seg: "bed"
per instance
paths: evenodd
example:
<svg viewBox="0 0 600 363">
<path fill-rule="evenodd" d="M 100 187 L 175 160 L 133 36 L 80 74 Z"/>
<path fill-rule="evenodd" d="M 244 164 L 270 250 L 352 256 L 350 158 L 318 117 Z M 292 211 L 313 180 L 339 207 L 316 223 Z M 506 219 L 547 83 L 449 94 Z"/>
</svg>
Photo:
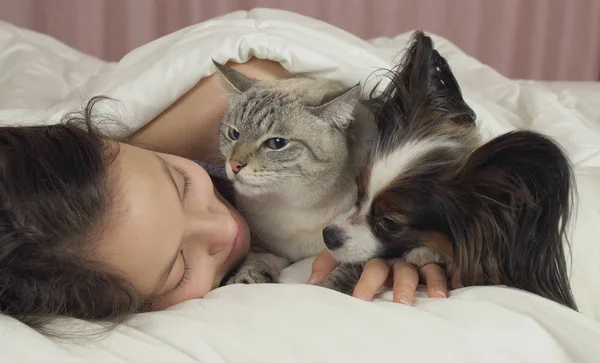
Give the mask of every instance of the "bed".
<svg viewBox="0 0 600 363">
<path fill-rule="evenodd" d="M 440 52 L 449 60 L 468 102 L 476 112 L 482 135 L 491 137 L 513 129 L 526 128 L 544 132 L 559 141 L 575 164 L 578 199 L 575 222 L 571 226 L 571 282 L 581 314 L 532 294 L 501 286 L 470 287 L 452 291 L 448 299 L 428 299 L 424 290 L 418 290 L 415 307 L 391 303 L 391 291 L 383 290 L 374 302 L 366 302 L 315 286 L 306 285 L 312 259 L 301 261 L 284 270 L 280 284 L 258 285 L 231 285 L 214 290 L 203 299 L 184 302 L 164 311 L 139 315 L 104 336 L 94 338 L 50 339 L 8 317 L 0 315 L 0 362 L 8 362 L 264 362 L 566 362 L 597 362 L 600 358 L 600 272 L 600 154 L 600 83 L 558 83 L 508 79 L 468 55 L 444 38 L 432 35 Z M 411 33 L 365 41 L 328 24 L 288 12 L 265 9 L 236 12 L 185 28 L 136 49 L 116 63 L 108 63 L 81 53 L 45 35 L 0 22 L 0 123 L 26 125 L 57 122 L 65 113 L 81 107 L 88 98 L 100 93 L 120 100 L 119 106 L 103 110 L 127 121 L 128 129 L 105 129 L 117 138 L 140 128 L 201 79 L 215 72 L 211 59 L 243 62 L 252 56 L 278 61 L 293 74 L 334 79 L 349 85 L 361 82 L 366 89 L 375 84 L 374 69 L 391 67 Z M 75 332 L 94 328 L 94 324 L 68 319 L 57 321 Z"/>
</svg>

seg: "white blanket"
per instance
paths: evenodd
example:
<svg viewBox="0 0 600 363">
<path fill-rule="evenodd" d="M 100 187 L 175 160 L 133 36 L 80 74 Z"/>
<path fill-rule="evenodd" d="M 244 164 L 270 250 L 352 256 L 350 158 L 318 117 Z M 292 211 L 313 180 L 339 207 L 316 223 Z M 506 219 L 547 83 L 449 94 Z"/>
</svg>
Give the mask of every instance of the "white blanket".
<svg viewBox="0 0 600 363">
<path fill-rule="evenodd" d="M 391 303 L 391 292 L 382 292 L 374 302 L 365 302 L 318 287 L 298 284 L 307 280 L 311 259 L 297 263 L 284 271 L 281 285 L 236 285 L 213 290 L 205 299 L 188 301 L 162 312 L 141 314 L 102 340 L 65 342 L 48 339 L 8 317 L 0 316 L 0 361 L 5 362 L 316 362 L 595 362 L 600 360 L 600 316 L 600 246 L 596 239 L 600 233 L 600 115 L 592 101 L 600 98 L 600 85 L 586 85 L 587 101 L 563 88 L 554 92 L 541 83 L 509 80 L 461 51 L 447 40 L 434 36 L 438 50 L 447 58 L 464 91 L 466 99 L 478 115 L 482 133 L 488 138 L 519 127 L 539 130 L 559 140 L 576 165 L 579 201 L 572 233 L 573 254 L 572 283 L 582 315 L 532 294 L 502 287 L 473 287 L 453 291 L 448 299 L 433 300 L 420 290 L 414 307 Z M 121 100 L 121 107 L 105 109 L 127 122 L 131 132 L 143 126 L 201 79 L 215 72 L 211 60 L 244 62 L 252 56 L 278 61 L 292 73 L 339 80 L 348 85 L 377 79 L 369 76 L 376 68 L 390 68 L 411 34 L 365 41 L 322 22 L 281 11 L 258 9 L 248 12 L 241 11 L 180 30 L 132 51 L 118 63 L 107 63 L 78 52 L 46 36 L 0 22 L 0 123 L 26 125 L 57 121 L 64 113 L 80 108 L 88 97 L 102 94 Z M 117 129 L 107 131 L 115 136 L 123 136 Z"/>
</svg>

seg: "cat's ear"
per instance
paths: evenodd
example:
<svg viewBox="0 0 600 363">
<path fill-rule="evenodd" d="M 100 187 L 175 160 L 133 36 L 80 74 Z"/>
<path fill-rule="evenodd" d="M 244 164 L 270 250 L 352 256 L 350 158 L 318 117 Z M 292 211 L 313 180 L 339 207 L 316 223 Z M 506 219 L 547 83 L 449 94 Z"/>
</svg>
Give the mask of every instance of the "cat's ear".
<svg viewBox="0 0 600 363">
<path fill-rule="evenodd" d="M 224 86 L 230 94 L 237 94 L 242 93 L 249 89 L 251 86 L 257 82 L 257 80 L 250 78 L 235 70 L 217 62 L 213 58 L 213 62 L 221 76 Z"/>
<path fill-rule="evenodd" d="M 309 107 L 309 110 L 316 116 L 342 129 L 346 129 L 353 120 L 353 113 L 355 108 L 360 100 L 361 94 L 361 88 L 360 84 L 357 84 L 336 95 L 333 99 L 327 100 L 323 105 Z"/>
</svg>

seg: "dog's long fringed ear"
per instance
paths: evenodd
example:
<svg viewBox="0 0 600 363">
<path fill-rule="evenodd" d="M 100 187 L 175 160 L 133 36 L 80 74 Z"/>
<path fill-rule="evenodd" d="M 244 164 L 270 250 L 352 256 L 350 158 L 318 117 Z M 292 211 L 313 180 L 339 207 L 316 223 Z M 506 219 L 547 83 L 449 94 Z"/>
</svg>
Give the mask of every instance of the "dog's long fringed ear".
<svg viewBox="0 0 600 363">
<path fill-rule="evenodd" d="M 475 118 L 474 112 L 464 101 L 461 89 L 446 59 L 434 48 L 432 39 L 421 32 L 416 32 L 413 36 L 412 44 L 407 51 L 404 57 L 400 80 L 408 89 L 408 99 L 409 113 L 412 117 L 414 122 L 419 122 L 435 120 L 444 121 L 450 120 L 459 123 L 464 123 L 470 125 L 474 124 Z"/>
<path fill-rule="evenodd" d="M 248 90 L 257 80 L 250 78 L 235 70 L 217 62 L 213 58 L 213 63 L 222 77 L 223 82 L 222 83 L 227 90 L 231 94 L 237 94 L 242 93 Z"/>
<path fill-rule="evenodd" d="M 456 263 L 464 285 L 491 284 L 503 284 L 532 292 L 578 310 L 571 291 L 568 277 L 564 243 L 568 243 L 566 230 L 568 225 L 573 201 L 573 178 L 570 162 L 560 147 L 550 139 L 538 133 L 527 131 L 515 131 L 495 138 L 474 151 L 464 166 L 461 183 L 465 186 L 465 197 L 469 198 L 472 209 L 466 214 L 471 221 L 467 229 L 456 242 Z"/>
<path fill-rule="evenodd" d="M 371 95 L 371 100 L 377 115 L 377 120 L 381 135 L 401 135 L 410 137 L 416 132 L 432 128 L 425 126 L 445 122 L 453 122 L 470 127 L 475 125 L 476 116 L 474 112 L 466 103 L 463 98 L 461 89 L 445 58 L 434 48 L 433 41 L 421 31 L 417 31 L 412 36 L 401 60 L 395 69 L 387 73 L 390 82 L 381 95 L 374 96 L 374 91 Z"/>
</svg>

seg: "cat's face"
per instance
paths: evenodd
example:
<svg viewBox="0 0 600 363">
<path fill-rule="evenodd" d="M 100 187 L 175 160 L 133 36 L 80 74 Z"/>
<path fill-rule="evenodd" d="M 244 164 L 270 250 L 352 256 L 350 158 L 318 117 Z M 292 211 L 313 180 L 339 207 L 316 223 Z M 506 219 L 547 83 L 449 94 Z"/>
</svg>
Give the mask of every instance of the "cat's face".
<svg viewBox="0 0 600 363">
<path fill-rule="evenodd" d="M 238 192 L 247 195 L 284 192 L 299 185 L 318 187 L 321 180 L 334 174 L 343 172 L 348 156 L 346 130 L 353 117 L 352 113 L 359 97 L 358 87 L 345 90 L 326 82 L 306 79 L 293 79 L 273 81 L 258 81 L 252 80 L 228 68 L 222 67 L 221 72 L 229 83 L 230 105 L 223 119 L 220 132 L 220 150 L 226 161 L 227 176 L 233 181 Z"/>
</svg>

